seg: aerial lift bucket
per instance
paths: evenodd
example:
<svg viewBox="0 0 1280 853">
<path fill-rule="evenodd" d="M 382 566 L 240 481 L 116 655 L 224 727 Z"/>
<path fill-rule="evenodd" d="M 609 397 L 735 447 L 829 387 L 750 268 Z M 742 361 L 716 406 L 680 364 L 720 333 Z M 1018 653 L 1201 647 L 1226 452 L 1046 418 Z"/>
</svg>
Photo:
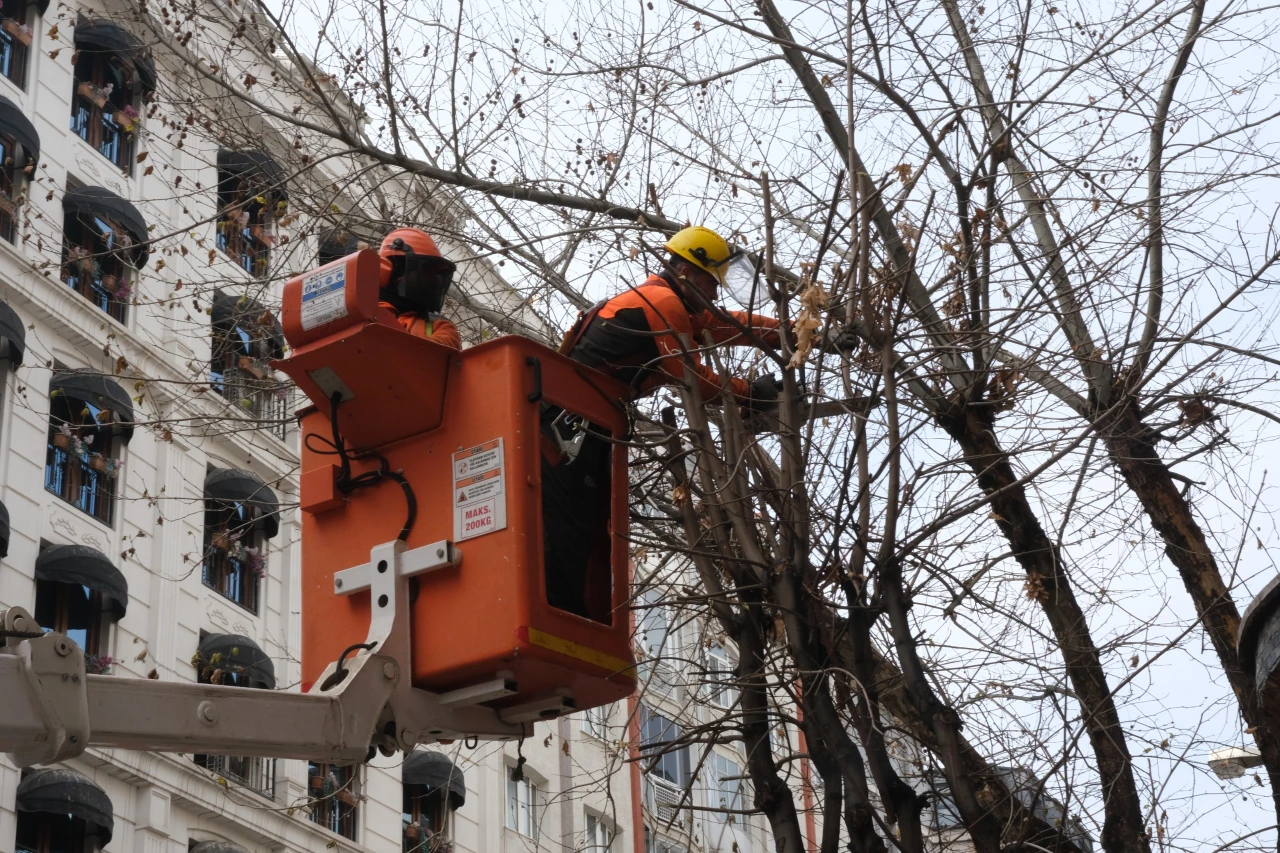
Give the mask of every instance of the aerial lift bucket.
<svg viewBox="0 0 1280 853">
<path fill-rule="evenodd" d="M 611 443 L 625 435 L 624 387 L 526 338 L 505 336 L 459 352 L 406 333 L 377 301 L 379 256 L 367 249 L 289 281 L 284 291 L 283 326 L 292 354 L 276 363 L 312 401 L 301 413 L 302 679 L 309 691 L 328 665 L 365 639 L 375 609 L 367 578 L 350 568 L 370 561 L 370 547 L 397 538 L 408 518 L 408 490 L 416 501 L 416 517 L 404 542 L 407 550 L 438 544 L 439 568 L 411 577 L 409 615 L 411 661 L 403 661 L 414 687 L 449 697 L 449 702 L 482 704 L 517 719 L 547 718 L 616 701 L 635 690 L 635 674 L 628 618 L 627 481 L 625 445 Z M 581 480 L 599 490 L 573 528 L 584 531 L 585 566 L 569 572 L 573 606 L 552 606 L 548 583 L 563 597 L 563 565 L 545 565 L 543 524 L 559 507 L 544 508 L 544 475 L 551 459 L 597 467 Z M 391 476 L 352 491 L 349 481 L 380 467 L 408 483 L 403 490 Z M 353 461 L 347 482 L 334 447 L 335 435 Z M 574 455 L 584 435 L 595 444 L 594 462 Z"/>
</svg>

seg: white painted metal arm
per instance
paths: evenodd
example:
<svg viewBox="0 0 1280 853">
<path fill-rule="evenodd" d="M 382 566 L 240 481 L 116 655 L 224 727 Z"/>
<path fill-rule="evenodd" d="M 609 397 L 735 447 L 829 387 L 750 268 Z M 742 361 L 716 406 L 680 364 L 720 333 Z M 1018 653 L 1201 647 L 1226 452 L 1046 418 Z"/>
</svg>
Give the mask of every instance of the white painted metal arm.
<svg viewBox="0 0 1280 853">
<path fill-rule="evenodd" d="M 374 669 L 362 678 L 349 678 L 354 688 L 333 696 L 84 674 L 83 651 L 61 634 L 50 634 L 42 638 L 22 640 L 18 652 L 0 655 L 0 751 L 11 753 L 19 766 L 56 761 L 78 755 L 86 746 L 117 747 L 154 751 L 251 755 L 350 762 L 366 759 L 376 724 L 394 683 L 382 676 L 382 684 L 373 683 Z"/>
<path fill-rule="evenodd" d="M 153 751 L 247 755 L 352 762 L 368 759 L 374 747 L 387 754 L 441 739 L 475 737 L 488 740 L 521 737 L 532 725 L 481 704 L 516 692 L 505 672 L 484 683 L 439 695 L 412 687 L 407 673 L 410 660 L 408 577 L 459 563 L 461 554 L 450 542 L 435 543 L 408 551 L 399 540 L 373 547 L 369 563 L 339 573 L 349 586 L 339 594 L 369 590 L 372 614 L 366 649 L 329 665 L 313 691 L 307 694 L 85 674 L 83 651 L 64 635 L 44 632 L 27 611 L 16 607 L 0 612 L 0 752 L 9 752 L 20 766 L 57 761 L 80 754 L 87 746 L 116 747 Z"/>
</svg>

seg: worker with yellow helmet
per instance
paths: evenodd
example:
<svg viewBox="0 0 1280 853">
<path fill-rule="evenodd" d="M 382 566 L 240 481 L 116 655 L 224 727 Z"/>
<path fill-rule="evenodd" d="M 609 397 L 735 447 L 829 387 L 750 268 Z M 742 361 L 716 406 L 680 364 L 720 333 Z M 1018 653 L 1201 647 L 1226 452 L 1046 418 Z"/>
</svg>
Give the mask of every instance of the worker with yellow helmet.
<svg viewBox="0 0 1280 853">
<path fill-rule="evenodd" d="M 675 233 L 665 245 L 670 255 L 663 273 L 649 277 L 643 284 L 599 304 L 581 316 L 562 344 L 561 353 L 629 384 L 633 400 L 662 385 L 683 381 L 685 367 L 678 335 L 689 335 L 695 346 L 702 346 L 705 331 L 718 343 L 750 345 L 754 343 L 736 326 L 718 318 L 709 310 L 726 279 L 731 286 L 755 279 L 747 257 L 733 251 L 727 241 L 709 227 L 692 226 Z M 777 388 L 771 377 L 763 377 L 752 384 L 738 377 L 729 380 L 729 389 L 737 402 L 756 408 L 776 402 Z M 779 347 L 778 320 L 757 315 L 733 311 L 728 312 L 766 346 Z M 721 379 L 693 353 L 693 368 L 704 399 L 715 400 L 721 396 Z"/>
<path fill-rule="evenodd" d="M 679 231 L 664 245 L 670 254 L 663 272 L 585 312 L 566 336 L 560 351 L 627 384 L 632 401 L 660 386 L 684 382 L 686 362 L 678 335 L 686 335 L 700 348 L 707 331 L 716 343 L 753 345 L 752 337 L 769 347 L 780 346 L 778 321 L 744 312 L 727 312 L 752 333 L 751 337 L 710 310 L 724 281 L 744 272 L 739 281 L 754 282 L 754 271 L 719 234 L 704 226 L 694 226 Z M 608 553 L 607 544 L 595 541 L 603 527 L 596 522 L 601 507 L 609 507 L 611 443 L 578 418 L 547 402 L 541 411 L 543 537 L 546 592 L 550 605 L 590 619 L 589 601 L 608 600 L 607 569 L 592 571 L 593 554 Z M 728 388 L 736 402 L 756 411 L 777 403 L 778 387 L 772 376 L 763 376 L 750 383 L 741 378 L 729 379 Z M 722 396 L 721 377 L 700 361 L 695 350 L 688 355 L 703 398 L 715 401 Z"/>
</svg>

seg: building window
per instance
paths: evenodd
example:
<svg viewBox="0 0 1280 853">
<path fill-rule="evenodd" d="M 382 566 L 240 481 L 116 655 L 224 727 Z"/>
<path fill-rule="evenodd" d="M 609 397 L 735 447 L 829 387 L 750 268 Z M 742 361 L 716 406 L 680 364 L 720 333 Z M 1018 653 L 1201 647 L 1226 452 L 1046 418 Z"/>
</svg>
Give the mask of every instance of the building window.
<svg viewBox="0 0 1280 853">
<path fill-rule="evenodd" d="M 588 812 L 585 819 L 586 829 L 584 850 L 588 853 L 606 853 L 611 850 L 613 834 L 602 818 Z"/>
<path fill-rule="evenodd" d="M 30 22 L 30 6 L 27 0 L 0 0 L 0 73 L 20 88 L 24 87 L 26 70 L 30 43 L 34 34 Z"/>
<path fill-rule="evenodd" d="M 448 820 L 449 810 L 447 789 L 440 787 L 433 789 L 421 784 L 404 784 L 403 789 L 403 806 L 402 813 L 404 853 L 440 853 L 448 849 Z"/>
<path fill-rule="evenodd" d="M 276 759 L 256 756 L 231 756 L 196 754 L 191 757 L 195 764 L 218 775 L 230 783 L 254 792 L 268 799 L 275 799 Z"/>
<path fill-rule="evenodd" d="M 18 239 L 18 198 L 23 195 L 23 184 L 29 182 L 36 169 L 36 159 L 40 151 L 35 142 L 35 128 L 21 115 L 15 115 L 14 122 L 22 122 L 19 127 L 9 126 L 3 119 L 10 118 L 5 114 L 17 110 L 17 105 L 7 99 L 0 99 L 0 239 L 11 243 Z M 27 137 L 19 142 L 22 132 Z"/>
<path fill-rule="evenodd" d="M 124 323 L 131 290 L 131 270 L 125 257 L 132 244 L 131 235 L 123 226 L 104 216 L 96 216 L 86 212 L 74 213 L 67 211 L 64 223 L 64 245 L 62 271 L 62 279 L 68 286 L 119 322 Z"/>
<path fill-rule="evenodd" d="M 540 815 L 538 800 L 539 789 L 537 784 L 526 776 L 518 780 L 512 778 L 508 774 L 507 807 L 507 827 L 526 837 L 536 840 L 538 836 L 538 827 Z"/>
<path fill-rule="evenodd" d="M 356 768 L 308 761 L 308 779 L 311 802 L 310 820 L 335 833 L 351 840 L 355 840 L 357 831 L 358 783 Z"/>
<path fill-rule="evenodd" d="M 718 823 L 741 823 L 740 818 L 731 812 L 742 809 L 741 782 L 741 769 L 737 763 L 719 754 L 713 752 L 709 758 L 708 765 L 709 780 L 708 791 L 708 806 L 713 809 L 726 810 L 712 813 L 712 820 Z"/>
<path fill-rule="evenodd" d="M 112 411 L 56 389 L 51 395 L 51 408 L 45 478 L 45 487 L 65 501 L 107 525 L 112 525 L 121 464 L 118 457 L 120 440 L 116 435 Z"/>
<path fill-rule="evenodd" d="M 791 752 L 791 745 L 785 720 L 779 712 L 774 709 L 770 715 L 769 740 L 771 753 L 777 761 L 783 761 Z"/>
<path fill-rule="evenodd" d="M 0 133 L 0 238 L 11 243 L 15 241 L 17 213 L 15 186 L 20 169 L 15 160 L 17 153 L 17 143 L 9 136 Z"/>
<path fill-rule="evenodd" d="M 736 665 L 729 653 L 723 645 L 717 643 L 710 646 L 706 654 L 706 668 L 708 680 L 708 697 L 711 704 L 716 707 L 726 709 L 733 707 L 738 700 L 738 691 L 734 686 Z"/>
<path fill-rule="evenodd" d="M 111 51 L 78 48 L 74 71 L 71 130 L 88 143 L 120 170 L 131 172 L 133 143 L 140 120 L 135 101 L 135 72 L 133 63 Z"/>
<path fill-rule="evenodd" d="M 111 843 L 114 825 L 114 811 L 110 800 L 98 785 L 77 771 L 61 768 L 50 768 L 24 771 L 16 792 L 16 853 L 95 853 Z"/>
<path fill-rule="evenodd" d="M 116 661 L 107 654 L 110 624 L 126 615 L 129 596 L 127 580 L 102 552 L 85 545 L 44 545 L 35 563 L 36 592 L 34 614 L 37 621 L 46 632 L 53 631 L 66 635 L 84 651 L 86 670 L 92 674 L 107 674 Z"/>
<path fill-rule="evenodd" d="M 217 684 L 271 690 L 274 686 L 274 673 L 265 669 L 266 655 L 246 638 L 234 640 L 228 636 L 221 643 L 217 636 L 202 633 L 201 648 L 196 654 L 197 682 L 203 684 Z M 204 754 L 196 754 L 191 757 L 195 764 L 215 773 L 229 782 L 270 799 L 275 797 L 276 759 L 255 756 L 235 756 Z"/>
<path fill-rule="evenodd" d="M 683 734 L 681 728 L 672 721 L 642 705 L 640 709 L 641 717 L 641 741 L 640 748 L 645 767 L 650 778 L 681 789 L 689 785 L 691 775 L 688 746 L 675 746 Z"/>
<path fill-rule="evenodd" d="M 256 278 L 266 277 L 269 271 L 271 250 L 276 241 L 276 223 L 287 211 L 287 196 L 283 184 L 283 173 L 275 162 L 262 151 L 221 151 L 218 157 L 218 222 L 216 236 L 217 246 L 244 270 Z"/>
<path fill-rule="evenodd" d="M 649 589 L 638 597 L 637 610 L 636 642 L 645 658 L 651 660 L 658 659 L 675 652 L 676 630 L 672 624 L 670 608 L 663 602 L 663 595 L 659 590 Z"/>
<path fill-rule="evenodd" d="M 89 833 L 89 826 L 85 820 L 67 815 L 19 811 L 17 820 L 16 853 L 81 853 L 87 851 L 94 853 L 100 850 L 97 839 Z"/>
<path fill-rule="evenodd" d="M 225 597 L 252 612 L 258 613 L 261 581 L 265 574 L 266 562 L 265 536 L 256 524 L 257 512 L 244 503 L 207 499 L 205 503 L 205 529 L 203 571 L 203 582 Z"/>
<path fill-rule="evenodd" d="M 205 521 L 203 560 L 203 582 L 229 599 L 255 613 L 259 610 L 260 590 L 267 566 L 266 561 L 267 541 L 278 533 L 278 501 L 273 491 L 253 472 L 237 469 L 211 468 L 206 476 L 204 487 Z"/>
<path fill-rule="evenodd" d="M 647 825 L 644 829 L 644 838 L 645 842 L 644 849 L 645 853 L 686 853 L 685 848 L 677 842 L 664 839 L 655 835 Z"/>
<path fill-rule="evenodd" d="M 452 824 L 450 815 L 465 803 L 466 793 L 464 774 L 445 753 L 431 750 L 419 750 L 408 753 L 401 768 L 402 792 L 403 853 L 444 853 L 453 849 L 450 840 Z"/>
<path fill-rule="evenodd" d="M 604 740 L 608 739 L 608 722 L 614 705 L 606 705 L 588 709 L 583 715 L 583 731 L 592 736 Z"/>
<path fill-rule="evenodd" d="M 210 377 L 211 387 L 221 396 L 239 408 L 240 413 L 259 421 L 276 437 L 283 440 L 290 422 L 288 386 L 277 379 L 270 365 L 271 360 L 283 356 L 283 334 L 275 315 L 256 302 L 245 297 L 240 298 L 218 291 L 214 298 Z"/>
<path fill-rule="evenodd" d="M 101 649 L 107 645 L 103 642 L 104 626 L 104 603 L 103 594 L 86 586 L 56 581 L 37 579 L 35 618 L 42 628 L 66 635 L 85 651 L 87 670 L 93 671 Z"/>
<path fill-rule="evenodd" d="M 354 253 L 362 248 L 362 244 L 354 233 L 348 230 L 340 228 L 332 228 L 318 235 L 318 245 L 317 266 L 324 266 Z"/>
</svg>

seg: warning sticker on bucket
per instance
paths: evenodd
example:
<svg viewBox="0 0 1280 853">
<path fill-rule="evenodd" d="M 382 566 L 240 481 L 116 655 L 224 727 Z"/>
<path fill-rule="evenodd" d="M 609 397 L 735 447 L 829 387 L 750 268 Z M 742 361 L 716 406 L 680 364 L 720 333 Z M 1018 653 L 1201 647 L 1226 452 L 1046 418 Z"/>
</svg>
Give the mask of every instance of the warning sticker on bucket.
<svg viewBox="0 0 1280 853">
<path fill-rule="evenodd" d="M 454 514 L 455 520 L 454 541 L 458 542 L 506 528 L 506 511 L 503 442 L 500 438 L 454 453 L 452 458 L 453 464 Z"/>
<path fill-rule="evenodd" d="M 322 270 L 304 279 L 302 285 L 300 320 L 303 330 L 309 330 L 346 316 L 345 265 L 339 265 L 333 268 Z"/>
</svg>

